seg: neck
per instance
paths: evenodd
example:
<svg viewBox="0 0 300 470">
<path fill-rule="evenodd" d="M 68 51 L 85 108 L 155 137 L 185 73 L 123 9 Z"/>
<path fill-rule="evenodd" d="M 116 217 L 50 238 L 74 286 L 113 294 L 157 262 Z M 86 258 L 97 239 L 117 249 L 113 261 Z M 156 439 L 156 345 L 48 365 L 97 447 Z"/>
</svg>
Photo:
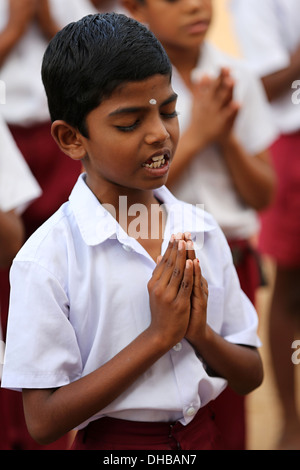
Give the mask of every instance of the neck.
<svg viewBox="0 0 300 470">
<path fill-rule="evenodd" d="M 198 62 L 200 50 L 199 46 L 195 47 L 186 49 L 186 48 L 179 49 L 178 47 L 174 47 L 170 46 L 164 46 L 170 59 L 172 64 L 179 70 L 191 70 L 195 68 Z"/>
<path fill-rule="evenodd" d="M 199 59 L 200 49 L 198 46 L 193 48 L 187 49 L 178 50 L 178 48 L 172 48 L 172 46 L 169 47 L 165 46 L 166 50 L 171 62 L 178 72 L 189 88 L 192 86 L 191 79 L 191 74 L 192 70 L 196 67 Z"/>
</svg>

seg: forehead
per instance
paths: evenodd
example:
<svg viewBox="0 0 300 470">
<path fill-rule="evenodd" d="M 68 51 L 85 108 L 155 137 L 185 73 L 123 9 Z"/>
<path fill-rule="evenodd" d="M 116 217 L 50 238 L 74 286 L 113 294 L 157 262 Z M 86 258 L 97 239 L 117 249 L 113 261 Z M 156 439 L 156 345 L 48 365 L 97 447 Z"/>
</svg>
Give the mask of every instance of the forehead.
<svg viewBox="0 0 300 470">
<path fill-rule="evenodd" d="M 141 106 L 154 101 L 159 104 L 168 98 L 173 92 L 170 76 L 157 74 L 150 77 L 144 80 L 127 82 L 118 86 L 109 97 L 102 101 L 100 106 L 111 107 L 118 107 L 127 103 Z"/>
</svg>

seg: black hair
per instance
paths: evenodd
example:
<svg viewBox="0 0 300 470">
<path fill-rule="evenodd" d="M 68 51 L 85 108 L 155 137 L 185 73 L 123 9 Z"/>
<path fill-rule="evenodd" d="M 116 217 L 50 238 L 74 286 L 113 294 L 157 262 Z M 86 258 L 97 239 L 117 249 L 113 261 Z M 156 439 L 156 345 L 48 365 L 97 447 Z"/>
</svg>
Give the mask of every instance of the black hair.
<svg viewBox="0 0 300 470">
<path fill-rule="evenodd" d="M 171 79 L 172 67 L 170 61 L 163 47 L 150 30 L 137 21 L 122 14 L 112 13 L 106 13 L 86 16 L 79 21 L 71 23 L 62 29 L 50 42 L 44 55 L 42 67 L 42 78 L 47 96 L 50 115 L 52 122 L 59 119 L 63 120 L 78 129 L 84 136 L 88 137 L 85 121 L 86 116 L 100 104 L 102 100 L 109 97 L 117 87 L 123 83 L 143 80 L 156 74 L 169 75 Z"/>
</svg>

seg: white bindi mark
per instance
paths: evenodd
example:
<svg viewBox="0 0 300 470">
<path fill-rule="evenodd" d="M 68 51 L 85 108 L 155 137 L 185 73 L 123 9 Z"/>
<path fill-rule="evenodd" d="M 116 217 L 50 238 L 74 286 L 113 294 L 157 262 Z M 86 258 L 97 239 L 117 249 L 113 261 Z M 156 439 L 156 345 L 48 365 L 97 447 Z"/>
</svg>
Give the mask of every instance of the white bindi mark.
<svg viewBox="0 0 300 470">
<path fill-rule="evenodd" d="M 154 99 L 150 99 L 149 102 L 151 105 L 156 105 L 157 103 L 158 102 Z"/>
</svg>

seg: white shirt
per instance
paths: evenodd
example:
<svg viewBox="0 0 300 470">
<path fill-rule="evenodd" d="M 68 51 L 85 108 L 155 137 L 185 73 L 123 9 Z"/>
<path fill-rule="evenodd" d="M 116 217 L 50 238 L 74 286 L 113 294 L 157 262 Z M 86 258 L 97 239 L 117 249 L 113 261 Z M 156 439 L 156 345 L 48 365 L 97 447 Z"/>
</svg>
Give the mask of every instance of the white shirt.
<svg viewBox="0 0 300 470">
<path fill-rule="evenodd" d="M 32 174 L 25 160 L 19 150 L 13 138 L 1 116 L 0 117 L 0 140 L 1 144 L 0 151 L 0 209 L 6 212 L 14 209 L 19 213 L 23 212 L 26 208 L 28 204 L 41 195 L 41 188 Z"/>
<path fill-rule="evenodd" d="M 258 228 L 257 213 L 242 201 L 235 188 L 232 178 L 221 154 L 216 146 L 210 145 L 196 156 L 187 167 L 180 179 L 172 189 L 175 196 L 192 204 L 204 204 L 205 210 L 211 213 L 215 218 L 228 239 L 249 238 L 257 232 Z M 240 103 L 241 108 L 237 117 L 234 130 L 235 135 L 248 153 L 254 155 L 266 149 L 275 139 L 277 132 L 270 113 L 270 109 L 261 82 L 251 72 L 242 61 L 228 56 L 207 42 L 202 45 L 198 66 L 192 73 L 199 78 L 203 75 L 218 76 L 221 67 L 229 67 L 230 71 L 236 82 L 234 93 L 234 99 Z M 177 109 L 179 113 L 179 121 L 181 133 L 183 133 L 189 124 L 192 104 L 192 96 L 176 69 L 174 69 L 172 86 L 178 95 Z"/>
<path fill-rule="evenodd" d="M 44 53 L 48 43 L 46 39 L 42 34 L 37 26 L 33 24 L 24 35 L 20 41 L 9 54 L 0 70 L 0 80 L 3 80 L 6 86 L 6 104 L 3 108 L 3 115 L 5 120 L 10 124 L 14 124 L 26 126 L 50 120 L 46 96 L 41 77 L 41 66 Z M 61 28 L 72 21 L 76 21 L 88 14 L 92 14 L 98 12 L 89 0 L 49 0 L 52 15 L 57 24 Z M 9 0 L 0 0 L 0 32 L 4 29 L 8 21 L 9 7 Z"/>
<path fill-rule="evenodd" d="M 249 1 L 241 0 L 231 0 L 231 11 L 234 22 L 235 28 L 241 47 L 242 52 L 252 68 L 261 77 L 278 71 L 287 67 L 290 62 L 290 56 L 300 44 L 300 27 L 299 0 L 253 0 Z M 283 95 L 272 103 L 272 106 L 277 124 L 282 133 L 290 133 L 300 129 L 300 110 L 299 105 L 294 104 L 292 98 L 295 89 L 292 89 L 292 82 L 290 89 Z"/>
<path fill-rule="evenodd" d="M 85 183 L 85 176 L 81 175 L 72 192 L 69 200 L 28 240 L 15 259 L 11 272 L 11 300 L 8 324 L 6 353 L 2 386 L 15 389 L 61 387 L 92 372 L 113 357 L 149 326 L 151 317 L 147 285 L 155 267 L 155 262 L 137 241 L 126 234 L 107 210 L 101 205 Z M 229 341 L 256 346 L 261 345 L 256 333 L 257 316 L 253 306 L 241 290 L 226 240 L 211 216 L 174 198 L 166 187 L 155 190 L 155 195 L 165 204 L 169 211 L 162 250 L 165 251 L 171 234 L 190 229 L 200 247 L 197 251 L 203 272 L 209 284 L 208 323 Z M 92 420 L 106 415 L 127 420 L 158 421 L 171 421 L 179 419 L 185 424 L 191 421 L 198 409 L 217 396 L 226 386 L 225 379 L 209 377 L 190 344 L 184 339 L 162 357 L 113 402 L 94 416 Z"/>
</svg>

